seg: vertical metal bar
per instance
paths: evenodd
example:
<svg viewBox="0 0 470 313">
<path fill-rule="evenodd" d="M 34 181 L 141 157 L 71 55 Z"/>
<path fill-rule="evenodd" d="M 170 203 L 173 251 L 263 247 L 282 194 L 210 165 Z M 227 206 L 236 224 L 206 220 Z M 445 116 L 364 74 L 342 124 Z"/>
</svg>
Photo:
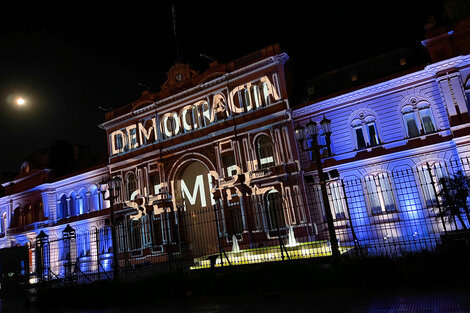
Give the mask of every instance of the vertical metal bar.
<svg viewBox="0 0 470 313">
<path fill-rule="evenodd" d="M 350 223 L 351 233 L 353 237 L 355 249 L 359 256 L 360 255 L 362 258 L 362 252 L 359 246 L 359 242 L 357 238 L 351 216 L 348 202 L 348 198 L 347 196 L 345 187 L 344 182 L 342 179 L 340 179 L 344 197 L 346 207 L 349 223 Z"/>
<path fill-rule="evenodd" d="M 99 229 L 96 228 L 95 231 L 96 248 L 97 266 L 98 273 L 97 274 L 98 280 L 100 280 L 100 269 L 99 250 L 99 243 L 100 245 L 99 236 Z"/>
<path fill-rule="evenodd" d="M 216 225 L 216 230 L 218 246 L 219 253 L 219 257 L 221 261 L 221 267 L 223 267 L 224 266 L 223 261 L 223 250 L 221 244 L 219 230 L 219 224 L 217 212 L 217 203 L 213 206 L 214 210 L 214 214 Z M 215 265 L 214 266 L 215 268 Z"/>
<path fill-rule="evenodd" d="M 442 210 L 438 196 L 437 190 L 433 177 L 431 168 L 429 162 L 426 163 L 428 172 L 431 179 L 431 183 L 432 187 L 435 197 L 442 223 L 444 230 L 445 235 L 447 235 L 447 231 L 443 215 Z"/>
<path fill-rule="evenodd" d="M 166 238 L 166 242 L 168 259 L 170 270 L 172 270 L 172 253 L 170 243 L 169 226 L 169 220 L 168 216 L 167 209 L 166 207 L 163 207 L 164 217 L 164 229 Z"/>
<path fill-rule="evenodd" d="M 312 142 L 313 140 L 313 151 L 314 151 L 317 170 L 320 182 L 321 193 L 325 210 L 325 217 L 326 217 L 331 246 L 333 259 L 336 260 L 340 258 L 339 246 L 338 241 L 336 235 L 334 223 L 326 187 L 326 185 L 320 153 L 318 144 L 317 135 L 313 135 Z"/>
</svg>

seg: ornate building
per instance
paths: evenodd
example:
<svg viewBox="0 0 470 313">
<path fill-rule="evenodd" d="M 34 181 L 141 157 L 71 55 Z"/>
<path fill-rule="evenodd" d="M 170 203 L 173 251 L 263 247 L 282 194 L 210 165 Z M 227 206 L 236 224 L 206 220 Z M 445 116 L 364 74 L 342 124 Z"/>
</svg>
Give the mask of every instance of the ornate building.
<svg viewBox="0 0 470 313">
<path fill-rule="evenodd" d="M 465 226 L 455 221 L 450 224 L 444 211 L 441 179 L 463 171 L 468 174 L 469 166 L 467 158 L 469 154 L 470 122 L 469 113 L 470 55 L 463 55 L 428 65 L 417 71 L 333 97 L 309 103 L 295 109 L 293 113 L 299 134 L 303 131 L 303 126 L 326 119 L 331 121 L 331 132 L 320 134 L 320 143 L 327 137 L 331 141 L 330 152 L 322 155 L 324 171 L 328 174 L 327 181 L 329 203 L 332 208 L 335 227 L 340 242 L 360 245 L 370 252 L 376 248 L 387 249 L 391 246 L 414 249 L 428 248 L 439 243 L 442 234 Z M 321 219 L 323 202 L 315 198 L 318 176 L 311 154 L 304 152 L 301 156 L 302 167 L 305 171 L 309 201 L 322 231 L 326 232 L 326 223 Z M 312 145 L 313 136 L 299 137 L 299 145 Z"/>
<path fill-rule="evenodd" d="M 127 260 L 134 264 L 166 260 L 171 253 L 196 258 L 239 248 L 249 249 L 277 244 L 291 232 L 301 241 L 313 240 L 308 212 L 301 204 L 305 202 L 303 195 L 303 180 L 298 167 L 298 155 L 294 143 L 293 126 L 285 84 L 284 64 L 289 57 L 276 46 L 272 46 L 227 64 L 212 63 L 207 71 L 200 74 L 191 70 L 188 65 L 177 64 L 168 72 L 168 79 L 157 94 L 146 92 L 136 102 L 107 114 L 106 121 L 101 125 L 107 132 L 109 148 L 109 168 L 111 176 L 119 176 L 122 180 L 122 191 L 117 202 L 118 233 L 121 263 Z"/>
<path fill-rule="evenodd" d="M 106 272 L 110 270 L 112 260 L 110 235 L 106 226 L 109 222 L 109 202 L 102 199 L 104 190 L 99 183 L 109 174 L 106 166 L 90 168 L 71 175 L 57 177 L 56 173 L 63 173 L 63 164 L 70 164 L 67 154 L 60 153 L 63 163 L 53 169 L 37 169 L 27 162 L 22 163 L 20 174 L 12 180 L 1 184 L 5 189 L 5 195 L 0 198 L 1 233 L 0 246 L 4 248 L 19 246 L 27 246 L 29 251 L 29 273 L 33 274 L 33 282 L 37 278 L 45 279 L 62 278 L 69 278 L 70 274 L 75 271 L 86 275 L 90 273 Z M 78 160 L 78 147 L 70 158 Z M 55 155 L 45 159 L 54 159 Z M 71 166 L 69 170 L 77 167 Z"/>
</svg>

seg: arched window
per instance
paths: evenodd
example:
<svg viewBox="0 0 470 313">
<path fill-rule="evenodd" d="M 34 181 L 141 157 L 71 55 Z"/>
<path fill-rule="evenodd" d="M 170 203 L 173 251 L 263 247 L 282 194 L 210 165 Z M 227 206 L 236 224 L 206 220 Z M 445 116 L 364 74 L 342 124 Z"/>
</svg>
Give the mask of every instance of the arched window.
<svg viewBox="0 0 470 313">
<path fill-rule="evenodd" d="M 425 206 L 429 208 L 437 206 L 437 199 L 436 194 L 440 193 L 441 187 L 439 183 L 440 179 L 448 176 L 448 172 L 445 163 L 435 162 L 429 162 L 417 167 L 417 172 L 424 202 Z"/>
<path fill-rule="evenodd" d="M 130 223 L 130 249 L 133 250 L 138 250 L 142 248 L 142 233 L 141 224 L 139 220 L 131 220 Z"/>
<path fill-rule="evenodd" d="M 14 228 L 20 226 L 22 222 L 21 213 L 21 208 L 19 205 L 14 209 L 13 214 L 11 218 L 10 227 L 10 228 Z"/>
<path fill-rule="evenodd" d="M 275 190 L 270 190 L 265 196 L 265 205 L 267 225 L 269 231 L 276 230 L 282 228 L 286 226 L 283 208 L 283 204 L 281 194 Z"/>
<path fill-rule="evenodd" d="M 33 214 L 34 212 L 34 220 L 35 222 L 42 221 L 44 217 L 44 214 L 42 201 L 38 200 L 34 203 Z"/>
<path fill-rule="evenodd" d="M 68 205 L 69 205 L 68 216 L 73 216 L 77 215 L 78 210 L 77 209 L 78 205 L 77 201 L 78 202 L 77 196 L 75 192 L 72 192 L 69 198 Z"/>
<path fill-rule="evenodd" d="M 370 210 L 371 214 L 377 214 L 396 211 L 396 204 L 393 192 L 392 185 L 390 178 L 388 173 L 378 173 L 380 174 L 369 175 L 364 178 L 366 192 Z"/>
<path fill-rule="evenodd" d="M 136 197 L 138 193 L 137 188 L 137 181 L 135 176 L 134 173 L 129 173 L 131 174 L 128 174 L 126 182 L 127 196 L 127 200 L 132 200 Z"/>
<path fill-rule="evenodd" d="M 409 102 L 404 105 L 401 110 L 402 116 L 406 131 L 407 137 L 411 138 L 419 136 L 436 132 L 436 128 L 431 108 L 429 103 L 425 101 L 418 102 L 417 98 L 412 98 Z"/>
<path fill-rule="evenodd" d="M 88 208 L 89 212 L 101 210 L 101 194 L 96 186 L 92 186 L 89 190 L 88 195 Z"/>
<path fill-rule="evenodd" d="M 68 203 L 66 195 L 64 194 L 59 200 L 57 204 L 57 218 L 59 219 L 64 218 L 68 216 Z"/>
<path fill-rule="evenodd" d="M 27 203 L 24 207 L 23 209 L 24 211 L 24 225 L 28 225 L 33 223 L 33 216 L 32 207 L 31 203 Z"/>
<path fill-rule="evenodd" d="M 77 214 L 80 215 L 88 212 L 88 204 L 87 197 L 88 199 L 87 192 L 84 188 L 77 197 Z"/>
<path fill-rule="evenodd" d="M 268 168 L 275 165 L 274 159 L 274 155 L 272 143 L 270 137 L 266 135 L 262 135 L 257 138 L 255 145 L 256 147 L 257 158 L 258 164 L 259 169 L 263 169 Z"/>
<path fill-rule="evenodd" d="M 355 146 L 355 149 L 362 149 L 379 145 L 380 141 L 375 117 L 370 110 L 362 111 L 354 116 L 354 118 L 351 123 L 352 132 Z"/>
</svg>

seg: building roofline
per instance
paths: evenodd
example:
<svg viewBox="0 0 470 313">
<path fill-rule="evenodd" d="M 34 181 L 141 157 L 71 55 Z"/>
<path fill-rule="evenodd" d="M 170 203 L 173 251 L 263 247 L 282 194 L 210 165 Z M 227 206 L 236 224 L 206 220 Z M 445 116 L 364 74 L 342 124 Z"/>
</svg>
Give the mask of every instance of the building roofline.
<svg viewBox="0 0 470 313">
<path fill-rule="evenodd" d="M 438 62 L 425 66 L 422 70 L 408 74 L 373 85 L 346 93 L 330 98 L 305 104 L 293 110 L 293 118 L 301 119 L 308 115 L 308 116 L 323 110 L 327 110 L 338 105 L 342 105 L 347 103 L 351 103 L 375 96 L 375 95 L 384 93 L 395 88 L 411 83 L 428 79 L 434 78 L 440 73 L 456 68 L 470 65 L 470 55 L 464 55 Z"/>
</svg>

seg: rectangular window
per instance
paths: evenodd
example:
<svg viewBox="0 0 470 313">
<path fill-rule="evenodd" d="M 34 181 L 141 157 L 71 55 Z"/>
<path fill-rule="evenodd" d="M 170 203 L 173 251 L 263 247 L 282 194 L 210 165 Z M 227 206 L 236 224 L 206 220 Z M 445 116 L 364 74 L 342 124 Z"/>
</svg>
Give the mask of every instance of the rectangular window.
<svg viewBox="0 0 470 313">
<path fill-rule="evenodd" d="M 342 219 L 346 218 L 346 206 L 345 199 L 341 183 L 340 181 L 335 181 L 333 182 L 329 182 L 326 187 L 327 189 L 328 202 L 334 219 Z M 322 194 L 321 187 L 317 185 L 316 194 L 317 198 L 317 202 L 320 206 L 322 215 L 324 221 L 326 221 L 325 207 Z"/>
<path fill-rule="evenodd" d="M 337 219 L 343 219 L 346 217 L 345 212 L 345 208 L 344 197 L 342 187 L 340 182 L 336 181 L 337 182 L 330 182 L 328 185 L 328 193 L 330 206 L 332 210 L 333 213 L 334 211 L 334 218 Z"/>
<path fill-rule="evenodd" d="M 366 144 L 363 131 L 362 126 L 356 126 L 355 128 L 354 126 L 354 131 L 356 139 L 357 148 L 360 149 L 362 149 L 366 147 Z"/>
<path fill-rule="evenodd" d="M 227 153 L 223 155 L 222 156 L 222 164 L 225 177 L 231 177 L 237 174 L 237 169 L 235 161 L 235 157 L 233 151 L 231 153 Z"/>
<path fill-rule="evenodd" d="M 419 114 L 423 125 L 424 133 L 427 134 L 435 132 L 435 129 L 431 112 L 430 108 L 424 108 L 419 110 Z"/>
<path fill-rule="evenodd" d="M 368 129 L 369 140 L 370 146 L 377 146 L 379 143 L 378 134 L 376 128 L 376 126 L 374 122 L 367 123 L 367 131 Z"/>
<path fill-rule="evenodd" d="M 155 172 L 150 174 L 150 178 L 151 190 L 149 191 L 153 192 L 153 195 L 155 195 L 159 193 L 160 191 L 160 177 L 159 172 Z"/>
<path fill-rule="evenodd" d="M 408 137 L 411 138 L 419 136 L 420 134 L 415 118 L 415 116 L 414 112 L 404 113 L 403 117 L 407 132 Z"/>
</svg>

